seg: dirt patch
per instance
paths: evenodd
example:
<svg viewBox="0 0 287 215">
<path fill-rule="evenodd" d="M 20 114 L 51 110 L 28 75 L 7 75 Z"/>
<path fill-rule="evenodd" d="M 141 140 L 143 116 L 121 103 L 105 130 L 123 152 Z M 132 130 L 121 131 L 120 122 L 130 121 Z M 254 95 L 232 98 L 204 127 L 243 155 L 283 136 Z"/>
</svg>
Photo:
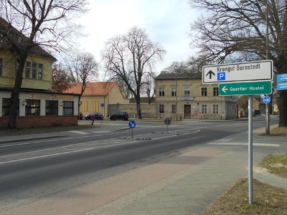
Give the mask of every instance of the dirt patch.
<svg viewBox="0 0 287 215">
<path fill-rule="evenodd" d="M 253 204 L 249 204 L 248 189 L 248 178 L 243 178 L 238 180 L 235 184 L 225 195 L 221 197 L 213 203 L 203 215 L 266 215 L 280 215 L 287 214 L 287 191 L 283 189 L 272 186 L 261 182 L 257 180 L 253 180 Z"/>
</svg>

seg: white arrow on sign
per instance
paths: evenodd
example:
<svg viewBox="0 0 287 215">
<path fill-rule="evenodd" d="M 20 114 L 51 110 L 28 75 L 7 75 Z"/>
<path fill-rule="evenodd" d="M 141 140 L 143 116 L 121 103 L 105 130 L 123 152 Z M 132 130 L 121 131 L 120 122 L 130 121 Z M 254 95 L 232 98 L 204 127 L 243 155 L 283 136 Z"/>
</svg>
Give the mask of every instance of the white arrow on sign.
<svg viewBox="0 0 287 215">
<path fill-rule="evenodd" d="M 228 89 L 228 87 L 227 89 L 225 85 L 222 89 L 222 90 L 225 94 L 226 92 Z"/>
</svg>

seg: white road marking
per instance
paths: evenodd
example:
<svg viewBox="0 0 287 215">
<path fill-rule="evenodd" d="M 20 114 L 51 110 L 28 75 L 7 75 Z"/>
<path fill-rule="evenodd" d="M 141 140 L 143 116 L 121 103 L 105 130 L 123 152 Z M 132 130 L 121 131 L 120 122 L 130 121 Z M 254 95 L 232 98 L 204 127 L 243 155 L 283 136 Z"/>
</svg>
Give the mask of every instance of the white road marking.
<svg viewBox="0 0 287 215">
<path fill-rule="evenodd" d="M 111 131 L 104 130 L 102 131 L 92 131 L 92 133 L 107 133 Z"/>
<path fill-rule="evenodd" d="M 91 150 L 99 148 L 107 148 L 115 146 L 124 145 L 136 142 L 138 141 L 133 141 L 131 142 L 125 143 L 121 143 L 109 145 L 101 145 L 93 147 L 82 149 L 76 150 L 65 152 L 57 153 L 46 155 L 38 156 L 27 158 L 26 158 L 15 160 L 0 162 L 0 165 L 9 163 L 13 163 L 23 161 L 32 160 L 40 158 L 50 157 L 55 156 L 67 154 L 74 153 L 78 152 Z"/>
<path fill-rule="evenodd" d="M 79 131 L 67 131 L 73 133 L 82 134 L 85 135 L 83 134 L 88 134 L 90 133 Z"/>
<path fill-rule="evenodd" d="M 246 146 L 249 144 L 247 143 L 236 143 L 220 142 L 211 142 L 213 143 L 208 143 L 208 145 L 218 145 L 233 146 Z M 274 144 L 258 143 L 253 143 L 253 146 L 260 146 L 275 147 L 280 147 L 280 144 Z"/>
<path fill-rule="evenodd" d="M 218 142 L 227 142 L 232 140 L 233 139 L 228 139 L 225 138 L 215 141 L 215 143 Z"/>
<path fill-rule="evenodd" d="M 152 140 L 155 140 L 169 138 L 173 136 L 163 136 L 165 137 L 152 138 Z M 180 136 L 194 133 L 200 132 L 200 130 L 196 130 L 198 131 L 191 132 L 180 134 Z"/>
</svg>

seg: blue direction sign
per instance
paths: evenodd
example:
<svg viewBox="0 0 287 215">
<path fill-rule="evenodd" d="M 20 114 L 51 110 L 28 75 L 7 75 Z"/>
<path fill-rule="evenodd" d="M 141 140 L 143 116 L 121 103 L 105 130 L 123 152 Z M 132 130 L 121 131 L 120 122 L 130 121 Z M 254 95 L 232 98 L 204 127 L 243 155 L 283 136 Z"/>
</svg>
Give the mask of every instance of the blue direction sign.
<svg viewBox="0 0 287 215">
<path fill-rule="evenodd" d="M 277 82 L 286 82 L 287 80 L 287 74 L 280 74 L 282 75 L 278 75 L 276 76 Z"/>
<path fill-rule="evenodd" d="M 263 101 L 264 104 L 269 104 L 270 102 L 270 97 L 268 96 L 264 96 Z"/>
<path fill-rule="evenodd" d="M 277 88 L 275 89 L 280 90 L 286 90 L 287 88 L 287 82 L 280 82 L 282 83 L 277 83 Z"/>
<path fill-rule="evenodd" d="M 134 120 L 130 120 L 129 123 L 129 127 L 131 128 L 135 128 L 136 126 L 136 122 Z"/>
</svg>

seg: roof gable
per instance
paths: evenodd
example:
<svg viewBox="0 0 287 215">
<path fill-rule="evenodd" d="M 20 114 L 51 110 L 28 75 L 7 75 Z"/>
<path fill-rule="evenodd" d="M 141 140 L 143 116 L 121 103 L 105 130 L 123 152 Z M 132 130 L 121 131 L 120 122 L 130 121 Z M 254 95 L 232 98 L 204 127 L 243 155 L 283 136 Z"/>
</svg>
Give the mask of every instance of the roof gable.
<svg viewBox="0 0 287 215">
<path fill-rule="evenodd" d="M 86 88 L 83 94 L 83 96 L 103 96 L 108 95 L 113 88 L 117 83 L 115 82 L 90 82 L 86 83 Z M 82 83 L 73 83 L 71 88 L 64 91 L 66 93 L 74 93 L 79 94 L 81 93 Z"/>
</svg>

